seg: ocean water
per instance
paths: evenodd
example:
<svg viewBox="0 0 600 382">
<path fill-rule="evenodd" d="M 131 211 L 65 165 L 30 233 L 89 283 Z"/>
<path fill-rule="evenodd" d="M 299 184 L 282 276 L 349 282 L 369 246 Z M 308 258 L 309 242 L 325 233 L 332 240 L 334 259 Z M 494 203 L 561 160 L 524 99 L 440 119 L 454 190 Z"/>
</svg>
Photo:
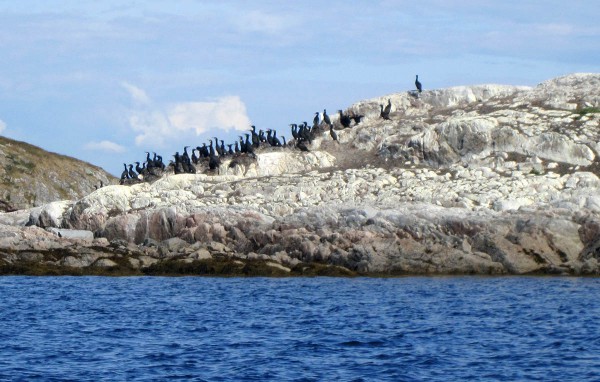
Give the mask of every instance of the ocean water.
<svg viewBox="0 0 600 382">
<path fill-rule="evenodd" d="M 600 381 L 600 278 L 501 277 L 415 277 L 384 279 L 354 278 L 211 278 L 191 277 L 173 278 L 151 277 L 112 278 L 102 277 L 0 277 L 0 381 L 355 381 Z"/>
</svg>

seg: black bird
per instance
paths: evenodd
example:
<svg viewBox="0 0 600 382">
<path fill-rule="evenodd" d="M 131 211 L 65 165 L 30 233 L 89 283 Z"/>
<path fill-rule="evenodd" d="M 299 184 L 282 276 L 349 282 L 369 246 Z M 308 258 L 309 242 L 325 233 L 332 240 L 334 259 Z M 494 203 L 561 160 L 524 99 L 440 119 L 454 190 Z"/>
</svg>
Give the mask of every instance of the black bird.
<svg viewBox="0 0 600 382">
<path fill-rule="evenodd" d="M 240 152 L 243 153 L 247 153 L 247 149 L 246 144 L 245 144 L 242 136 L 239 136 Z"/>
<path fill-rule="evenodd" d="M 198 145 L 197 150 L 198 150 L 200 155 L 202 158 L 206 158 L 209 157 L 210 154 L 208 148 L 204 142 L 200 148 Z"/>
<path fill-rule="evenodd" d="M 151 158 L 150 160 L 150 156 L 149 152 L 146 152 L 147 155 L 146 160 L 147 164 L 147 168 L 150 169 L 154 167 L 155 167 L 154 162 Z"/>
<path fill-rule="evenodd" d="M 327 125 L 332 126 L 331 120 L 330 119 L 326 112 L 325 108 L 323 114 L 323 120 Z"/>
<path fill-rule="evenodd" d="M 272 131 L 273 130 L 269 129 L 267 131 L 267 141 L 270 146 L 275 146 L 272 136 Z"/>
<path fill-rule="evenodd" d="M 287 148 L 287 144 L 285 136 L 282 136 L 283 141 L 283 145 L 281 145 L 285 148 Z"/>
<path fill-rule="evenodd" d="M 235 141 L 234 144 L 234 151 L 236 154 L 240 152 L 239 146 L 237 141 Z"/>
<path fill-rule="evenodd" d="M 380 110 L 381 108 L 380 115 L 382 119 L 388 120 L 390 119 L 389 116 L 391 109 L 391 101 L 392 100 L 388 99 L 388 103 L 384 109 L 383 105 L 380 105 Z"/>
<path fill-rule="evenodd" d="M 360 123 L 362 118 L 364 118 L 364 115 L 358 115 L 354 114 L 350 117 L 354 120 L 355 124 L 356 124 Z"/>
<path fill-rule="evenodd" d="M 343 110 L 339 110 L 338 109 L 340 122 L 344 128 L 349 128 L 352 121 L 352 120 L 348 115 L 344 115 L 342 111 Z"/>
<path fill-rule="evenodd" d="M 144 168 L 140 167 L 140 162 L 136 162 L 138 161 L 134 162 L 136 163 L 135 169 L 139 175 L 140 174 L 143 172 L 143 169 Z"/>
<path fill-rule="evenodd" d="M 209 168 L 210 170 L 214 170 L 218 168 L 220 164 L 220 158 L 215 155 L 214 156 L 214 152 L 210 155 L 209 162 Z"/>
<path fill-rule="evenodd" d="M 333 126 L 330 126 L 330 135 L 334 141 L 335 141 L 339 143 L 337 135 L 333 129 Z"/>
<path fill-rule="evenodd" d="M 291 133 L 294 139 L 298 140 L 299 139 L 299 135 L 297 131 L 297 125 L 295 124 L 290 124 L 291 128 Z"/>
<path fill-rule="evenodd" d="M 198 156 L 196 156 L 195 151 L 196 149 L 193 148 L 192 150 L 192 154 L 191 158 L 193 163 L 196 164 L 197 164 L 199 160 Z"/>
<path fill-rule="evenodd" d="M 124 162 L 123 164 L 124 166 L 124 170 L 121 175 L 121 185 L 125 179 L 129 179 L 129 175 L 128 171 L 127 166 Z"/>
<path fill-rule="evenodd" d="M 221 155 L 224 156 L 227 154 L 225 147 L 224 140 L 221 140 L 221 145 L 220 147 L 221 151 Z"/>
<path fill-rule="evenodd" d="M 423 92 L 422 91 L 422 85 L 419 81 L 418 79 L 418 75 L 416 75 L 415 85 L 419 93 Z"/>
<path fill-rule="evenodd" d="M 245 144 L 246 148 L 246 153 L 254 155 L 254 148 L 250 142 L 249 139 L 250 134 L 245 134 L 246 138 Z"/>
<path fill-rule="evenodd" d="M 175 159 L 174 168 L 174 173 L 176 174 L 180 174 L 185 172 L 183 167 L 181 157 L 178 151 L 173 155 Z"/>
<path fill-rule="evenodd" d="M 156 168 L 157 167 L 164 171 L 166 167 L 164 163 L 163 164 L 162 156 L 158 155 L 157 154 L 157 158 L 154 162 Z"/>
<path fill-rule="evenodd" d="M 281 141 L 277 138 L 276 134 L 276 130 L 273 130 L 273 134 L 272 138 L 273 146 L 279 147 L 282 146 Z"/>
<path fill-rule="evenodd" d="M 232 147 L 234 145 L 232 144 L 227 144 L 228 148 L 228 155 L 234 155 L 234 151 Z M 237 141 L 236 144 L 237 146 Z"/>
<path fill-rule="evenodd" d="M 133 169 L 133 164 L 129 164 L 129 167 L 128 174 L 131 179 L 137 179 L 137 175 L 138 175 Z"/>
<path fill-rule="evenodd" d="M 299 141 L 296 145 L 296 147 L 300 149 L 301 151 L 308 152 L 310 151 L 306 145 L 303 141 Z"/>
<path fill-rule="evenodd" d="M 223 153 L 220 146 L 218 141 L 219 141 L 217 137 L 213 137 L 213 138 L 215 141 L 215 149 L 218 155 L 221 156 L 223 155 Z"/>
<path fill-rule="evenodd" d="M 315 116 L 313 120 L 313 127 L 315 127 L 319 126 L 320 121 L 319 120 L 319 112 L 315 112 Z"/>
<path fill-rule="evenodd" d="M 182 162 L 183 163 L 187 164 L 190 163 L 190 159 L 189 155 L 187 151 L 187 148 L 191 146 L 185 146 L 184 149 L 184 153 L 183 153 L 181 158 Z"/>
<path fill-rule="evenodd" d="M 250 126 L 252 127 L 251 133 L 252 135 L 252 144 L 256 147 L 258 147 L 260 143 L 259 135 L 256 133 L 256 129 L 255 125 Z"/>
</svg>

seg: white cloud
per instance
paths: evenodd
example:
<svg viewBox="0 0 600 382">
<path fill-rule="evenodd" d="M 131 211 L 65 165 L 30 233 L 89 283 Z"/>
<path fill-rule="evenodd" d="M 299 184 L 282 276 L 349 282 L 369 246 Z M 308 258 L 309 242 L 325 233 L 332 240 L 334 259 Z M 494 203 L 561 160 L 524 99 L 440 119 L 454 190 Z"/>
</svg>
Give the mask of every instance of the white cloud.
<svg viewBox="0 0 600 382">
<path fill-rule="evenodd" d="M 245 104 L 238 96 L 227 96 L 208 101 L 183 102 L 161 106 L 153 104 L 150 99 L 142 89 L 127 83 L 121 84 L 127 89 L 136 105 L 130 112 L 128 119 L 129 127 L 135 132 L 135 143 L 139 146 L 147 145 L 161 147 L 167 143 L 179 141 L 184 137 L 196 136 L 214 129 L 227 131 L 232 130 L 246 131 L 252 123 L 247 115 Z"/>
<path fill-rule="evenodd" d="M 0 133 L 4 131 L 5 130 L 7 125 L 6 124 L 6 123 L 1 120 L 0 121 Z"/>
<path fill-rule="evenodd" d="M 110 152 L 115 153 L 122 153 L 126 151 L 126 148 L 116 143 L 106 140 L 98 142 L 94 142 L 94 141 L 87 143 L 84 147 L 89 150 L 93 150 Z"/>
<path fill-rule="evenodd" d="M 144 90 L 141 89 L 131 84 L 126 82 L 122 82 L 121 85 L 122 86 L 127 90 L 131 97 L 133 101 L 137 104 L 148 104 L 150 103 L 150 99 Z"/>
</svg>

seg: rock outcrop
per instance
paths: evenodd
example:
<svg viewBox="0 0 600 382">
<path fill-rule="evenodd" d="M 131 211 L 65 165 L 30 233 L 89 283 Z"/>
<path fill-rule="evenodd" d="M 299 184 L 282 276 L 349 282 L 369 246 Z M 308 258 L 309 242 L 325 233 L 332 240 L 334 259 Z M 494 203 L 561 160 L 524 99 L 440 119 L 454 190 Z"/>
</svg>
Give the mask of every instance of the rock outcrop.
<svg viewBox="0 0 600 382">
<path fill-rule="evenodd" d="M 118 182 L 114 177 L 97 166 L 69 157 L 45 151 L 38 147 L 22 142 L 0 137 L 0 211 L 10 211 L 29 208 L 43 205 L 47 203 L 67 199 L 76 199 L 88 194 L 103 185 Z"/>
<path fill-rule="evenodd" d="M 354 104 L 347 111 L 365 116 L 361 123 L 344 130 L 333 117 L 340 143 L 332 142 L 326 129 L 315 138 L 308 153 L 288 148 L 258 150 L 256 159 L 242 156 L 224 162 L 215 174 L 168 175 L 153 183 L 105 187 L 77 200 L 50 203 L 29 211 L 0 215 L 0 223 L 5 224 L 0 239 L 0 265 L 13 269 L 26 260 L 69 269 L 125 269 L 153 274 L 164 266 L 170 272 L 241 274 L 517 274 L 600 274 L 600 188 L 598 150 L 600 135 L 600 74 L 576 74 L 554 79 L 533 88 L 495 85 L 460 87 L 416 93 L 399 93 Z M 393 104 L 390 120 L 379 119 L 379 105 L 389 101 Z"/>
</svg>

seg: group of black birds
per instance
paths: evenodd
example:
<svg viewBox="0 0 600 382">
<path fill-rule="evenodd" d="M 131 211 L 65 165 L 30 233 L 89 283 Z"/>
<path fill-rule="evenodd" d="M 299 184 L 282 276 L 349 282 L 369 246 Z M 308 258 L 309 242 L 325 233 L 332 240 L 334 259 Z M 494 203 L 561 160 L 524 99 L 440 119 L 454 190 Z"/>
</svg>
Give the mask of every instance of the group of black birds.
<svg viewBox="0 0 600 382">
<path fill-rule="evenodd" d="M 220 166 L 222 158 L 230 156 L 235 158 L 244 155 L 255 157 L 255 151 L 265 147 L 275 147 L 286 148 L 293 147 L 306 152 L 310 151 L 308 145 L 310 145 L 316 136 L 327 128 L 332 139 L 339 143 L 338 138 L 326 109 L 324 109 L 321 120 L 319 112 L 315 112 L 312 127 L 305 121 L 299 124 L 290 124 L 293 141 L 288 143 L 284 136 L 277 137 L 277 131 L 273 129 L 262 130 L 256 131 L 256 126 L 252 125 L 248 133 L 239 136 L 236 142 L 225 144 L 224 140 L 214 137 L 206 143 L 191 149 L 191 156 L 187 149 L 192 146 L 184 146 L 182 155 L 177 151 L 168 165 L 164 164 L 161 156 L 153 152 L 153 158 L 150 158 L 150 153 L 146 151 L 146 159 L 140 167 L 140 162 L 135 162 L 135 171 L 132 164 L 124 164 L 124 170 L 121 175 L 120 184 L 149 180 L 160 177 L 170 167 L 175 174 L 190 173 L 195 175 L 198 165 L 203 166 L 207 165 L 209 170 L 213 171 Z M 364 116 L 353 113 L 345 114 L 342 110 L 338 110 L 339 116 L 339 122 L 342 128 L 349 128 L 358 125 Z M 380 117 L 388 121 L 391 110 L 391 100 L 388 100 L 387 106 L 381 105 Z M 422 92 L 422 86 L 416 75 L 415 83 L 418 93 Z M 237 162 L 232 160 L 229 167 L 234 167 Z"/>
<path fill-rule="evenodd" d="M 391 111 L 391 107 L 392 107 L 390 98 L 389 100 L 388 98 L 388 102 L 386 106 L 384 108 L 384 105 L 380 104 L 380 117 L 386 120 L 390 120 L 389 116 Z M 418 78 L 418 75 L 416 75 L 415 84 L 417 91 L 418 92 L 412 94 L 418 98 L 418 94 L 422 92 L 422 85 Z"/>
<path fill-rule="evenodd" d="M 124 162 L 124 170 L 121 175 L 120 184 L 124 184 L 129 178 L 130 181 L 141 181 L 145 179 L 147 180 L 156 177 L 160 177 L 166 168 L 165 164 L 163 163 L 162 156 L 153 153 L 153 158 L 150 158 L 149 152 L 146 152 L 146 160 L 144 161 L 142 166 L 140 166 L 140 162 L 134 162 L 136 165 L 134 171 L 132 163 L 128 165 Z"/>
</svg>

